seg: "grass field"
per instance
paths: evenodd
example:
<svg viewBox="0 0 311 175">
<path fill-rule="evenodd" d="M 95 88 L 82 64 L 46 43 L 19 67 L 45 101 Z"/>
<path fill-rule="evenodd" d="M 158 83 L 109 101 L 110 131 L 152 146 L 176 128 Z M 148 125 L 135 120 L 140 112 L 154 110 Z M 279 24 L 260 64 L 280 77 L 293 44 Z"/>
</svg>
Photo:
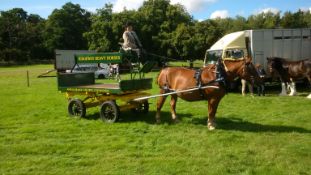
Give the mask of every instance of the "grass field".
<svg viewBox="0 0 311 175">
<path fill-rule="evenodd" d="M 36 78 L 36 76 L 53 67 L 49 65 L 39 65 L 37 66 L 0 68 L 0 84 L 1 88 L 0 101 L 0 174 L 127 174 L 220 174 L 271 174 L 275 175 L 294 174 L 306 175 L 311 174 L 311 101 L 305 98 L 306 91 L 295 97 L 278 97 L 275 92 L 271 92 L 265 97 L 244 97 L 236 93 L 229 93 L 223 98 L 218 109 L 216 121 L 218 125 L 216 131 L 208 131 L 206 126 L 207 102 L 203 101 L 191 103 L 179 100 L 177 104 L 177 112 L 181 120 L 180 124 L 171 124 L 168 101 L 162 111 L 162 124 L 155 125 L 155 99 L 150 100 L 150 112 L 146 115 L 136 115 L 129 112 L 122 113 L 120 122 L 112 124 L 107 124 L 98 119 L 98 108 L 88 109 L 86 119 L 69 118 L 67 114 L 67 103 L 64 95 L 57 91 L 56 78 Z M 30 87 L 27 87 L 26 70 L 30 70 Z M 150 92 L 155 95 L 158 91 L 156 85 Z M 157 73 L 152 73 L 148 76 L 156 77 Z"/>
</svg>

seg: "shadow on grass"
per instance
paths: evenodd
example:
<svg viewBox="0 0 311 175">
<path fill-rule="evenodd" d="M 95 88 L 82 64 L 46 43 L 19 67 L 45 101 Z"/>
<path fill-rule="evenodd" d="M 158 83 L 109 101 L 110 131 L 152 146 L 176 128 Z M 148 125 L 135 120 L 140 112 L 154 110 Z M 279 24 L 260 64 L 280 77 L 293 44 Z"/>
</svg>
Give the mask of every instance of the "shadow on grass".
<svg viewBox="0 0 311 175">
<path fill-rule="evenodd" d="M 157 111 L 150 111 L 147 113 L 137 113 L 130 111 L 122 111 L 120 114 L 120 119 L 119 117 L 118 123 L 123 123 L 140 122 L 144 122 L 148 124 L 156 124 L 156 118 L 155 120 L 156 112 Z M 161 123 L 159 124 L 173 124 L 170 112 L 162 111 L 161 112 Z M 99 113 L 95 113 L 91 114 L 87 114 L 84 118 L 84 119 L 91 120 L 100 120 L 100 118 Z M 192 114 L 179 114 L 178 117 L 181 122 L 183 119 L 184 118 L 191 118 Z"/>
<path fill-rule="evenodd" d="M 294 132 L 301 133 L 311 133 L 311 130 L 294 126 L 271 125 L 270 125 L 255 123 L 243 120 L 239 118 L 231 117 L 233 118 L 216 118 L 217 127 L 215 128 L 223 130 L 228 130 L 232 131 L 233 130 L 237 131 L 250 132 L 269 132 L 288 133 Z M 197 124 L 206 125 L 206 120 L 204 119 L 194 119 L 192 123 Z"/>
<path fill-rule="evenodd" d="M 302 133 L 311 133 L 311 130 L 303 128 L 293 126 L 271 125 L 255 123 L 249 122 L 236 117 L 229 118 L 216 118 L 217 128 L 218 129 L 232 131 L 255 132 L 268 132 L 289 133 L 293 132 Z M 120 115 L 119 123 L 143 122 L 150 124 L 156 124 L 155 116 L 157 111 L 151 111 L 147 114 L 141 113 L 136 113 L 129 111 L 122 111 Z M 173 124 L 171 117 L 171 113 L 166 111 L 161 111 L 161 124 L 169 124 L 169 125 Z M 207 118 L 192 118 L 190 123 L 197 125 L 202 125 L 206 126 Z M 99 113 L 95 113 L 88 115 L 83 119 L 92 120 L 100 120 Z M 187 114 L 178 114 L 179 119 L 181 122 L 186 118 L 191 118 L 192 114 L 185 113 Z"/>
</svg>

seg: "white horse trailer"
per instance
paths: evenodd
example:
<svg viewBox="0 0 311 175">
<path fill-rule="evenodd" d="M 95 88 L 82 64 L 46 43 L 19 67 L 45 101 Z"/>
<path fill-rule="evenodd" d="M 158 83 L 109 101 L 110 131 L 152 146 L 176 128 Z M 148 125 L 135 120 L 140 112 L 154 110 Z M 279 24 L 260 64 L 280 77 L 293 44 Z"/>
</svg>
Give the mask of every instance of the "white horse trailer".
<svg viewBox="0 0 311 175">
<path fill-rule="evenodd" d="M 223 37 L 214 44 L 211 48 L 206 51 L 204 62 L 204 65 L 214 63 L 220 57 L 223 59 L 237 59 L 241 58 L 245 56 L 251 56 L 253 59 L 253 63 L 259 63 L 265 68 L 266 72 L 270 72 L 267 69 L 267 57 L 280 57 L 285 58 L 291 60 L 299 60 L 304 59 L 311 58 L 311 28 L 304 28 L 300 29 L 270 29 L 252 30 L 248 30 L 237 32 L 231 33 Z"/>
</svg>

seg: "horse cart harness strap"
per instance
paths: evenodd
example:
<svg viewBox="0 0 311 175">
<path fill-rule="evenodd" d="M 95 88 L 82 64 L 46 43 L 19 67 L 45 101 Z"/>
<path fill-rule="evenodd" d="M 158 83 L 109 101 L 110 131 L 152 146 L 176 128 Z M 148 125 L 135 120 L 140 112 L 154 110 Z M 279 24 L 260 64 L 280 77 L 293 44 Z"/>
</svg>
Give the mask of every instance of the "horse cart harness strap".
<svg viewBox="0 0 311 175">
<path fill-rule="evenodd" d="M 189 92 L 190 92 L 194 91 L 199 90 L 198 86 L 193 88 L 182 90 L 170 90 L 172 91 L 167 93 L 161 94 L 160 94 L 149 96 L 137 98 L 132 100 L 133 101 L 139 101 L 148 99 L 153 98 L 164 96 L 168 96 L 174 94 Z M 219 87 L 217 86 L 212 86 L 206 85 L 208 86 L 202 86 L 200 89 L 206 89 L 208 88 L 219 89 Z"/>
</svg>

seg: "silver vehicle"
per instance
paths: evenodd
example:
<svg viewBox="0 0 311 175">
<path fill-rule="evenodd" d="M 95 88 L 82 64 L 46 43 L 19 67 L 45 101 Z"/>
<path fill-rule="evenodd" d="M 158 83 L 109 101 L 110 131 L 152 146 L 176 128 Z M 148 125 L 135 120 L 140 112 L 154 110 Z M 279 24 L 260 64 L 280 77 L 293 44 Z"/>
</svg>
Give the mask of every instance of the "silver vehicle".
<svg viewBox="0 0 311 175">
<path fill-rule="evenodd" d="M 96 64 L 86 64 L 84 65 L 76 65 L 72 70 L 67 70 L 67 72 L 71 72 L 75 73 L 82 72 L 94 72 L 95 78 L 98 79 L 103 79 L 108 77 L 109 75 L 109 66 L 106 64 L 100 64 L 99 66 Z"/>
</svg>

